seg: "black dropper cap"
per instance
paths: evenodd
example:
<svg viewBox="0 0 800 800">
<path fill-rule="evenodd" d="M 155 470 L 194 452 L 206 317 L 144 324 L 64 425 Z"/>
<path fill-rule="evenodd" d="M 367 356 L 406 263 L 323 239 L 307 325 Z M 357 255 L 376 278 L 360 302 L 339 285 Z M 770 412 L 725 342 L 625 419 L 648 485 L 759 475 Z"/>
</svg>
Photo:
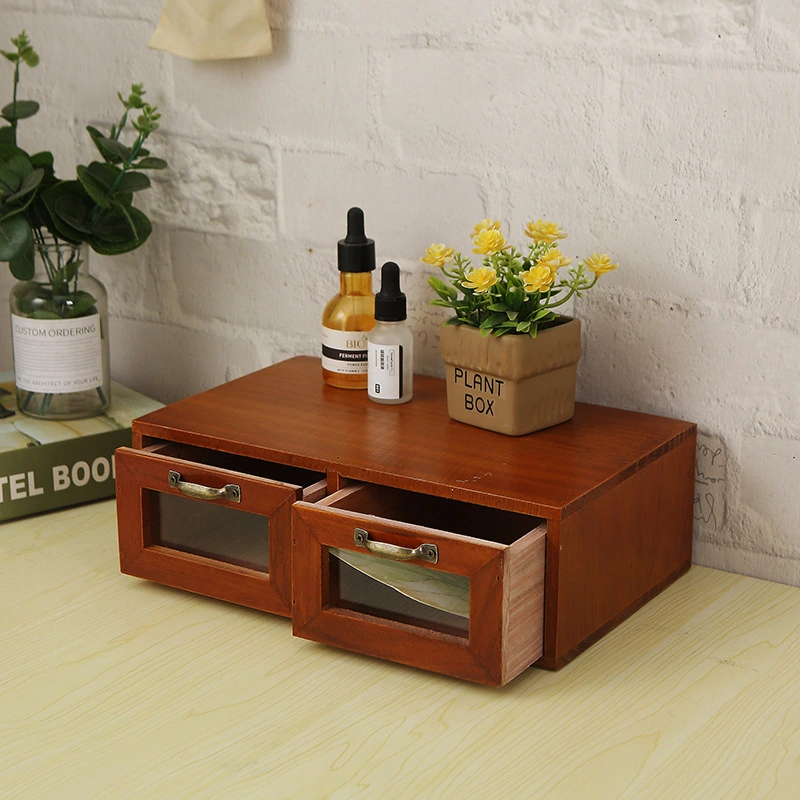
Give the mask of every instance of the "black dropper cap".
<svg viewBox="0 0 800 800">
<path fill-rule="evenodd" d="M 406 305 L 406 295 L 400 291 L 399 268 L 395 262 L 387 262 L 382 265 L 381 278 L 381 289 L 376 295 L 374 317 L 376 321 L 402 321 L 407 318 Z"/>
<path fill-rule="evenodd" d="M 372 271 L 376 269 L 375 254 L 375 245 L 373 240 L 366 237 L 364 230 L 364 213 L 358 206 L 349 209 L 347 216 L 347 238 L 338 241 L 338 270 L 345 272 L 363 272 Z"/>
</svg>

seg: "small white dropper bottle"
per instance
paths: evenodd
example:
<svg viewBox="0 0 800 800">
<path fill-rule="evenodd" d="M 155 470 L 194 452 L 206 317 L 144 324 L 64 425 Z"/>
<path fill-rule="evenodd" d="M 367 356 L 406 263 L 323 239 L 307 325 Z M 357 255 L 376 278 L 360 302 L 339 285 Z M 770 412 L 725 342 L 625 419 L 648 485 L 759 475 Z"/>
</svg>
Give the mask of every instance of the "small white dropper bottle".
<svg viewBox="0 0 800 800">
<path fill-rule="evenodd" d="M 370 399 L 381 404 L 401 404 L 411 400 L 413 391 L 413 334 L 406 322 L 406 296 L 400 291 L 399 268 L 395 262 L 387 262 L 381 268 L 381 288 L 375 297 L 375 325 L 368 333 L 368 372 L 367 391 Z"/>
</svg>

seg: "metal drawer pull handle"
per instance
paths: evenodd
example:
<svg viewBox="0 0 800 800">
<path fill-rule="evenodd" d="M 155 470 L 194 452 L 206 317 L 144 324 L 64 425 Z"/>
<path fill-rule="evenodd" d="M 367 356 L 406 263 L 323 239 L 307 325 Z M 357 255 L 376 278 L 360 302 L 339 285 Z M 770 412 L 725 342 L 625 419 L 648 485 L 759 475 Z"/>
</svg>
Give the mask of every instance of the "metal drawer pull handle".
<svg viewBox="0 0 800 800">
<path fill-rule="evenodd" d="M 354 533 L 354 541 L 357 546 L 366 548 L 371 553 L 377 556 L 403 561 L 418 559 L 431 563 L 438 563 L 438 546 L 433 544 L 422 544 L 413 549 L 373 540 L 369 538 L 369 534 L 365 529 L 355 528 Z"/>
<path fill-rule="evenodd" d="M 189 497 L 204 500 L 226 499 L 238 503 L 241 501 L 241 489 L 239 485 L 233 484 L 227 484 L 221 488 L 215 488 L 193 483 L 182 481 L 179 473 L 171 469 L 168 473 L 168 482 L 169 486 L 176 488 L 183 494 Z"/>
</svg>

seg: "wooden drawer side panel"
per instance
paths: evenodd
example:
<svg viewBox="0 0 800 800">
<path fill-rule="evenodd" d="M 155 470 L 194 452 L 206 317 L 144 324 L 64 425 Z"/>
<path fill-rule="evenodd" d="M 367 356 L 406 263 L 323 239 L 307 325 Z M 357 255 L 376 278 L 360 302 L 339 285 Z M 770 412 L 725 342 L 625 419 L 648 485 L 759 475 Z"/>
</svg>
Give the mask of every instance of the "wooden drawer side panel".
<svg viewBox="0 0 800 800">
<path fill-rule="evenodd" d="M 557 602 L 557 611 L 548 608 L 548 619 L 556 623 L 555 637 L 548 636 L 541 666 L 557 668 L 573 658 L 601 635 L 617 625 L 659 591 L 686 571 L 691 565 L 693 514 L 695 440 L 694 434 L 661 458 L 644 468 L 591 504 L 560 522 L 559 560 L 556 598 L 548 597 L 547 603 Z"/>
<path fill-rule="evenodd" d="M 504 596 L 505 612 L 503 616 L 503 683 L 510 681 L 536 661 L 542 655 L 543 649 L 545 553 L 547 527 L 543 525 L 509 548 L 506 554 Z"/>
</svg>

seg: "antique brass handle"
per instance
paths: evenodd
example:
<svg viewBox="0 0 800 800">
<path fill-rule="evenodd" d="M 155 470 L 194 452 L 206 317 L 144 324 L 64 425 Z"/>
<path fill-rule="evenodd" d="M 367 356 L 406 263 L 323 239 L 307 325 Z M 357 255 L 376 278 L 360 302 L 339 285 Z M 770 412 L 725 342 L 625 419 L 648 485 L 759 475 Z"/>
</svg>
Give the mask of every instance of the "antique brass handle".
<svg viewBox="0 0 800 800">
<path fill-rule="evenodd" d="M 354 533 L 354 541 L 356 545 L 365 548 L 374 555 L 395 560 L 405 561 L 415 559 L 419 559 L 431 563 L 438 563 L 438 546 L 433 544 L 422 544 L 413 549 L 374 540 L 369 538 L 369 534 L 365 529 L 355 528 Z"/>
<path fill-rule="evenodd" d="M 226 499 L 238 503 L 241 501 L 241 489 L 239 485 L 233 484 L 227 484 L 221 488 L 216 488 L 183 481 L 179 473 L 171 469 L 168 473 L 168 484 L 172 487 L 176 488 L 183 494 L 189 497 L 204 500 Z"/>
</svg>

